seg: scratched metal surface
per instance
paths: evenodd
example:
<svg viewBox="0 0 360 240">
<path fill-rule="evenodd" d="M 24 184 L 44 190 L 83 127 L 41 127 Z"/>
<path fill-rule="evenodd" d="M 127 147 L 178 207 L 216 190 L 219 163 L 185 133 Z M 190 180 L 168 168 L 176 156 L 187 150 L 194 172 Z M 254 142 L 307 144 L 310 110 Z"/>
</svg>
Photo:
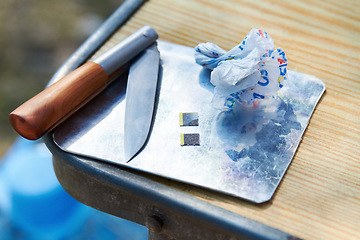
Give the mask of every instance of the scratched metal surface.
<svg viewBox="0 0 360 240">
<path fill-rule="evenodd" d="M 250 106 L 238 106 L 231 112 L 222 112 L 213 108 L 211 104 L 213 87 L 209 81 L 211 73 L 194 63 L 193 49 L 160 41 L 159 46 L 161 57 L 161 69 L 159 80 L 155 115 L 150 136 L 146 145 L 130 163 L 125 163 L 123 146 L 126 76 L 113 82 L 106 90 L 58 127 L 53 136 L 55 143 L 64 151 L 122 165 L 222 192 L 258 203 L 267 201 L 271 198 L 290 164 L 315 107 L 325 89 L 324 83 L 315 77 L 292 71 L 288 72 L 288 80 L 277 96 Z M 199 120 L 198 126 L 180 127 L 179 116 L 180 112 L 198 112 Z M 181 133 L 200 133 L 200 146 L 180 146 L 180 137 Z"/>
</svg>

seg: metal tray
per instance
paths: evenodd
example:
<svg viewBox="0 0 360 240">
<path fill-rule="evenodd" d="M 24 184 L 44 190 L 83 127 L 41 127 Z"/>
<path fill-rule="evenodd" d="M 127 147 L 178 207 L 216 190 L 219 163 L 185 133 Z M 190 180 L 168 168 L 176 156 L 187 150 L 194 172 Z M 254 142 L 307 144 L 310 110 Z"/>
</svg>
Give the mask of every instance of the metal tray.
<svg viewBox="0 0 360 240">
<path fill-rule="evenodd" d="M 290 164 L 317 103 L 326 89 L 322 81 L 312 76 L 288 70 L 288 79 L 285 85 L 274 98 L 261 101 L 255 105 L 243 105 L 230 112 L 221 112 L 211 106 L 213 87 L 210 82 L 210 72 L 195 64 L 193 56 L 194 52 L 192 48 L 159 41 L 158 45 L 161 56 L 161 66 L 155 110 L 151 133 L 145 146 L 135 158 L 127 163 L 123 157 L 123 144 L 126 79 L 126 74 L 115 81 L 99 95 L 58 127 L 53 136 L 54 141 L 62 150 L 74 154 L 117 164 L 222 192 L 258 203 L 267 201 L 271 198 Z M 198 126 L 180 127 L 179 114 L 186 112 L 198 112 Z M 181 146 L 181 136 L 185 133 L 199 134 L 200 146 Z"/>
</svg>

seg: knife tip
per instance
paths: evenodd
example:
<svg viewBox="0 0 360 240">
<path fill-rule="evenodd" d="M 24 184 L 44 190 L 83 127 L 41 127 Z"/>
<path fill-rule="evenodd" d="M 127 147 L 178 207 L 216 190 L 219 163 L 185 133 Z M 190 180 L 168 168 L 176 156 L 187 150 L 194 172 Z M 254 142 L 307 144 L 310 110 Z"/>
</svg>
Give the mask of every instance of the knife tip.
<svg viewBox="0 0 360 240">
<path fill-rule="evenodd" d="M 124 155 L 124 156 L 126 163 L 129 163 L 138 153 L 139 152 L 135 152 L 127 148 L 125 148 Z"/>
</svg>

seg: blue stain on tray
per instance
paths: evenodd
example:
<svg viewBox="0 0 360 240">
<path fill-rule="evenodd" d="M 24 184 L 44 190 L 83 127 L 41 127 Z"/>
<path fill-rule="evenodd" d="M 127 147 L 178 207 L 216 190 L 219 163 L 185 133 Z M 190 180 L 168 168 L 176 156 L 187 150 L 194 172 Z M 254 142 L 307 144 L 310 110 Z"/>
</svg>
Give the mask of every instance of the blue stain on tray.
<svg viewBox="0 0 360 240">
<path fill-rule="evenodd" d="M 301 131 L 301 125 L 298 121 L 291 104 L 286 103 L 280 98 L 276 100 L 277 106 L 276 110 L 270 111 L 270 105 L 264 105 L 264 108 L 246 109 L 250 106 L 239 106 L 237 112 L 227 113 L 223 114 L 222 121 L 217 121 L 217 132 L 221 134 L 225 132 L 226 136 L 233 132 L 232 138 L 222 139 L 224 142 L 235 141 L 231 143 L 233 147 L 224 151 L 227 155 L 239 168 L 233 168 L 240 177 L 251 178 L 255 177 L 260 179 L 264 179 L 270 176 L 276 178 L 281 177 L 284 168 L 277 168 L 284 162 L 282 158 L 288 147 L 286 137 L 294 130 Z M 238 151 L 237 144 L 242 143 L 254 143 L 245 145 Z M 247 127 L 249 131 L 237 131 L 237 129 L 243 129 Z M 281 114 L 268 114 L 272 112 L 275 113 L 283 113 Z M 261 115 L 263 118 L 256 118 Z M 251 128 L 246 126 L 253 126 Z"/>
</svg>

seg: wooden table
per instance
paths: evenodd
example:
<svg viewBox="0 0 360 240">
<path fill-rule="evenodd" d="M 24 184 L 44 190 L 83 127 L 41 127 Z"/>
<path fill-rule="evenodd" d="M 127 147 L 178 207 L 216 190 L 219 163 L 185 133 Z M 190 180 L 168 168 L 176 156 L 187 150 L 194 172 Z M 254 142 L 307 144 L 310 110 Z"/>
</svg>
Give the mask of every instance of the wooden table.
<svg viewBox="0 0 360 240">
<path fill-rule="evenodd" d="M 185 192 L 216 205 L 301 238 L 310 239 L 360 239 L 360 83 L 360 2 L 348 0 L 342 1 L 277 1 L 273 0 L 261 1 L 252 0 L 246 1 L 229 0 L 225 1 L 207 0 L 150 0 L 144 4 L 136 14 L 98 51 L 97 55 L 114 45 L 137 29 L 146 24 L 157 30 L 161 40 L 193 47 L 202 42 L 213 42 L 225 49 L 230 49 L 239 43 L 253 27 L 264 30 L 274 39 L 275 47 L 281 47 L 285 52 L 288 59 L 289 69 L 313 75 L 321 79 L 326 85 L 327 89 L 315 111 L 296 154 L 276 193 L 269 202 L 257 205 L 234 197 L 155 177 L 149 177 L 176 189 Z"/>
</svg>

